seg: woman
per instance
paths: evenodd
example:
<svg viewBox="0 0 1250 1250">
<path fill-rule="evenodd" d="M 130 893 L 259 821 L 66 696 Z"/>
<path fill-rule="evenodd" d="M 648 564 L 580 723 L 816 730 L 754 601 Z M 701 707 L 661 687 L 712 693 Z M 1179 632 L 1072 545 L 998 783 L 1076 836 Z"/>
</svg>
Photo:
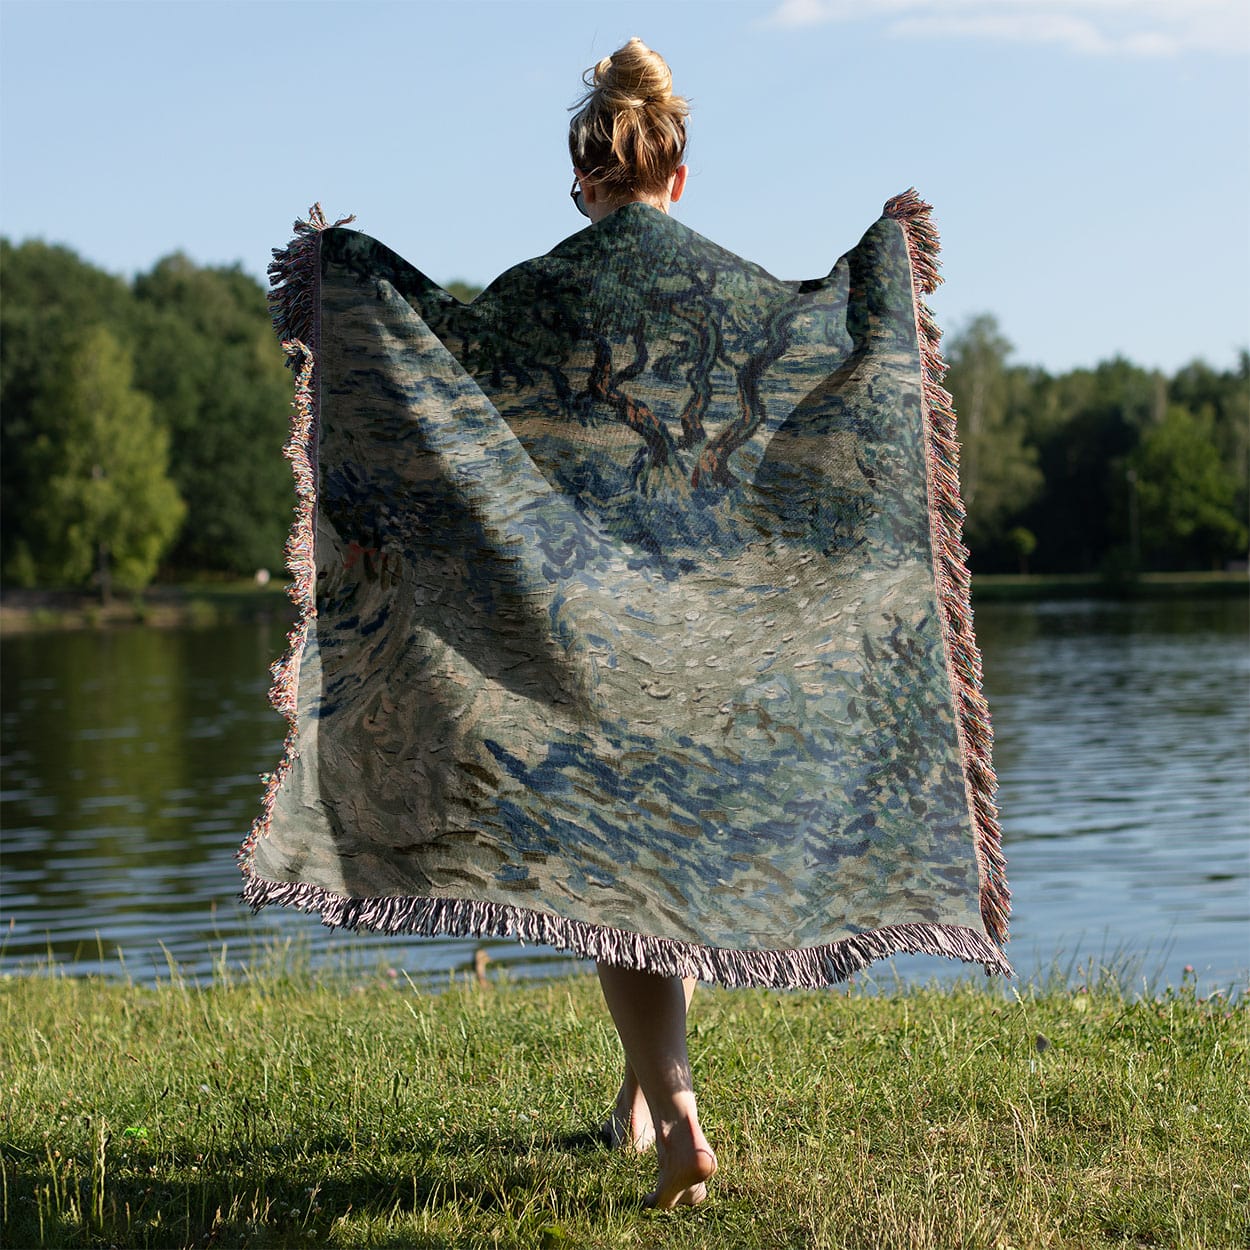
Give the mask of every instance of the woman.
<svg viewBox="0 0 1250 1250">
<path fill-rule="evenodd" d="M 593 225 L 506 273 L 466 306 L 377 241 L 314 216 L 273 264 L 275 320 L 299 371 L 291 455 L 300 502 L 288 552 L 301 616 L 272 693 L 293 728 L 241 857 L 247 902 L 315 909 L 327 925 L 410 933 L 513 936 L 593 958 L 626 1055 L 625 1076 L 605 1134 L 624 1148 L 657 1147 L 659 1179 L 648 1201 L 663 1208 L 702 1202 L 717 1160 L 699 1124 L 684 1033 L 694 982 L 819 988 L 900 950 L 961 958 L 1004 974 L 1007 901 L 960 526 L 953 413 L 940 386 L 935 329 L 917 295 L 936 282 L 928 207 L 905 192 L 824 279 L 784 283 L 668 217 L 684 186 L 685 110 L 662 59 L 635 39 L 598 65 L 570 129 L 574 192 Z"/>
<path fill-rule="evenodd" d="M 647 1202 L 661 1208 L 697 1204 L 706 1198 L 706 1183 L 717 1169 L 717 1160 L 700 1126 L 687 1051 L 686 1014 L 696 982 L 694 978 L 664 977 L 598 962 L 599 978 L 625 1052 L 625 1076 L 604 1134 L 609 1143 L 641 1151 L 656 1146 L 660 1180 Z M 576 179 L 573 195 L 580 211 L 596 224 L 627 203 L 646 203 L 665 213 L 683 195 L 687 174 L 685 163 L 687 102 L 672 92 L 672 74 L 663 58 L 636 38 L 588 71 L 588 89 L 570 125 L 569 144 Z"/>
</svg>

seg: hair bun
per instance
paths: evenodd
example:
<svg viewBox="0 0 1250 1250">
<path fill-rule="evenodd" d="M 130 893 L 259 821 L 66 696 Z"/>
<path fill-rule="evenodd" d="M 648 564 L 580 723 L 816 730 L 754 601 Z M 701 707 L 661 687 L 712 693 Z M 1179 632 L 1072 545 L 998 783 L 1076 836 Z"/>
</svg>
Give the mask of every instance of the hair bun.
<svg viewBox="0 0 1250 1250">
<path fill-rule="evenodd" d="M 613 195 L 662 192 L 685 156 L 687 100 L 673 94 L 671 72 L 663 57 L 635 37 L 611 55 L 602 59 L 582 76 L 587 92 L 574 107 L 576 112 L 570 123 L 569 148 L 574 166 L 592 177 Z"/>
<path fill-rule="evenodd" d="M 662 56 L 648 48 L 639 38 L 634 37 L 618 51 L 598 62 L 593 70 L 593 78 L 587 85 L 608 95 L 611 106 L 618 109 L 628 107 L 639 108 L 649 104 L 667 104 L 672 96 L 672 74 Z"/>
</svg>

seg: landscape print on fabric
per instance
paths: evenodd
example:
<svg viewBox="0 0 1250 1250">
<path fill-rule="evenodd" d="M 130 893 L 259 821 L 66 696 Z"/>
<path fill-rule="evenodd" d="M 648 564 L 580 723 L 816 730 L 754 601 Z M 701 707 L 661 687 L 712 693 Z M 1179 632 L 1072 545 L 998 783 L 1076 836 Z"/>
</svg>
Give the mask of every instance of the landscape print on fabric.
<svg viewBox="0 0 1250 1250">
<path fill-rule="evenodd" d="M 510 270 L 466 306 L 368 235 L 333 227 L 319 234 L 322 341 L 317 360 L 316 614 L 299 658 L 299 750 L 276 796 L 269 830 L 252 848 L 254 873 L 354 900 L 411 898 L 477 901 L 639 935 L 715 948 L 795 950 L 897 925 L 962 926 L 983 935 L 972 816 L 935 582 L 920 349 L 906 236 L 900 222 L 883 217 L 825 279 L 782 283 L 645 204 L 630 204 L 541 257 Z"/>
</svg>

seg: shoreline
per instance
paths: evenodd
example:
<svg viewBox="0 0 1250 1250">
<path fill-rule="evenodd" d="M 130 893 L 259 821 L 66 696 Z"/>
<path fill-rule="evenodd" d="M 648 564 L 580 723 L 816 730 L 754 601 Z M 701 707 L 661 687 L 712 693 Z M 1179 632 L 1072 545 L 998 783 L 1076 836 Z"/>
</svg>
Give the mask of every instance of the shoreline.
<svg viewBox="0 0 1250 1250">
<path fill-rule="evenodd" d="M 1099 574 L 986 574 L 973 577 L 972 592 L 974 607 L 977 603 L 1085 599 L 1114 600 L 1151 600 L 1193 598 L 1229 598 L 1250 596 L 1250 578 L 1245 571 L 1146 573 L 1134 578 L 1107 578 Z"/>
<path fill-rule="evenodd" d="M 286 595 L 286 583 L 275 580 L 262 587 L 251 581 L 161 584 L 134 595 L 118 595 L 106 606 L 88 591 L 3 588 L 0 592 L 0 637 L 42 632 L 146 626 L 160 628 L 208 628 L 216 625 L 275 620 L 293 624 L 297 612 Z M 1146 573 L 1137 578 L 1111 580 L 1096 574 L 1045 575 L 987 574 L 973 577 L 972 604 L 1076 599 L 1131 600 L 1246 597 L 1250 592 L 1250 580 L 1245 572 Z"/>
<path fill-rule="evenodd" d="M 275 620 L 293 623 L 297 613 L 286 592 L 286 581 L 274 580 L 263 586 L 252 581 L 175 583 L 153 586 L 140 593 L 115 595 L 109 605 L 102 604 L 97 595 L 81 590 L 3 588 L 0 592 L 0 636 L 45 632 L 142 626 L 161 628 L 205 628 L 223 624 Z"/>
</svg>

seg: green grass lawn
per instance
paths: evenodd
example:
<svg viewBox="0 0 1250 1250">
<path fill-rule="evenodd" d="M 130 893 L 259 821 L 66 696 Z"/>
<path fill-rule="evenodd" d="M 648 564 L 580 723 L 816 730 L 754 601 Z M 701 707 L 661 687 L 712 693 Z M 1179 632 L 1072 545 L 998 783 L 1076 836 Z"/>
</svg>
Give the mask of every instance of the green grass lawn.
<svg viewBox="0 0 1250 1250">
<path fill-rule="evenodd" d="M 706 1206 L 658 1215 L 639 1208 L 655 1162 L 608 1151 L 592 1140 L 620 1077 L 615 1038 L 593 979 L 451 988 L 431 995 L 385 975 L 285 973 L 278 969 L 201 989 L 174 982 L 156 989 L 37 975 L 0 981 L 0 1105 L 4 1246 L 211 1247 L 804 1247 L 1233 1247 L 1250 1245 L 1250 1073 L 1246 1000 L 1199 999 L 1190 984 L 1147 999 L 1125 995 L 1114 984 L 1004 992 L 988 984 L 876 994 L 860 989 L 807 993 L 699 990 L 691 1012 L 691 1047 L 705 1126 L 721 1160 Z"/>
</svg>

